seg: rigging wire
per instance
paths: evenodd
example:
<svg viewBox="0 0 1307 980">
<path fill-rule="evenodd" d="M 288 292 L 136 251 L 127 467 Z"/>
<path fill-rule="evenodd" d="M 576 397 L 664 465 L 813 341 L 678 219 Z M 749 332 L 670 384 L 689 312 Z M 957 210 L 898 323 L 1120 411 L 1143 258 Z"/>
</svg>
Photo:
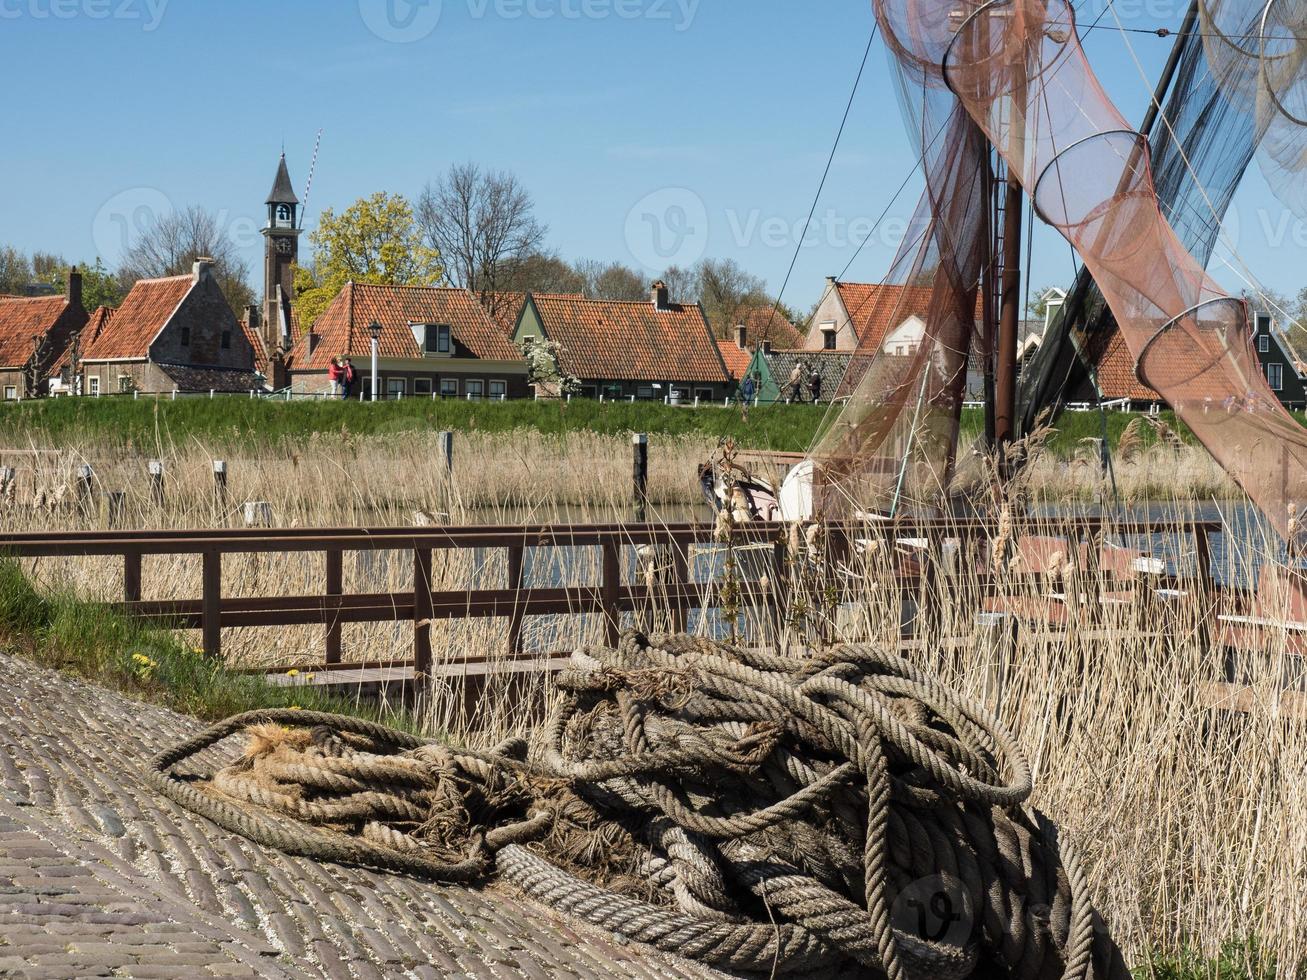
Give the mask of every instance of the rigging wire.
<svg viewBox="0 0 1307 980">
<path fill-rule="evenodd" d="M 877 20 L 873 25 L 849 98 L 808 215 L 796 245 L 795 250 L 775 302 L 768 323 L 768 328 L 773 323 L 781 305 L 784 293 L 791 278 L 833 165 L 834 160 L 851 112 L 879 27 Z"/>
</svg>

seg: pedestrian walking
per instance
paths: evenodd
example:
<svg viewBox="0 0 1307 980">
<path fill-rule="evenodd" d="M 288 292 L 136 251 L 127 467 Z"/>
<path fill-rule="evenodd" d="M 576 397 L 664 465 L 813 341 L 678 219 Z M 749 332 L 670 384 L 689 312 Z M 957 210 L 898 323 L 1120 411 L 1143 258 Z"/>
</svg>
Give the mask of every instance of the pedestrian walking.
<svg viewBox="0 0 1307 980">
<path fill-rule="evenodd" d="M 747 405 L 752 403 L 756 390 L 756 383 L 752 375 L 746 375 L 741 387 L 741 395 L 743 403 Z"/>
<path fill-rule="evenodd" d="M 819 403 L 822 384 L 822 377 L 815 369 L 811 375 L 809 383 L 813 404 Z"/>
</svg>

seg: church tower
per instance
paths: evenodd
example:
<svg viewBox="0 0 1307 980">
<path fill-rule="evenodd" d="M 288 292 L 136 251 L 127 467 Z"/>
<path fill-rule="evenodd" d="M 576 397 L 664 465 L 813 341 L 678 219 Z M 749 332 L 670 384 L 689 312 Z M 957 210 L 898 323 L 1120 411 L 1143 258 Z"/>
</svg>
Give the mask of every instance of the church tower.
<svg viewBox="0 0 1307 980">
<path fill-rule="evenodd" d="M 266 202 L 268 209 L 268 223 L 261 233 L 265 236 L 264 292 L 260 330 L 269 354 L 280 348 L 288 349 L 295 338 L 290 336 L 290 307 L 294 300 L 294 267 L 298 260 L 299 237 L 303 230 L 299 227 L 299 200 L 294 192 L 283 153 L 280 160 L 273 188 Z"/>
</svg>

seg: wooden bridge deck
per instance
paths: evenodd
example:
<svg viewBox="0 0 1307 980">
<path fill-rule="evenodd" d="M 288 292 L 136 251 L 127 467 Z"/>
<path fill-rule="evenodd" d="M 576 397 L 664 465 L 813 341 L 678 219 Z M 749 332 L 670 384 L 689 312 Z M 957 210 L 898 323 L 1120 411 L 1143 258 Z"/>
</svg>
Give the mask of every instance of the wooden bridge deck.
<svg viewBox="0 0 1307 980">
<path fill-rule="evenodd" d="M 0 652 L 0 976 L 50 978 L 118 976 L 151 977 L 390 978 L 703 977 L 713 973 L 567 920 L 498 884 L 461 888 L 314 862 L 253 845 L 156 796 L 142 780 L 147 757 L 200 728 L 198 722 L 48 671 Z"/>
</svg>

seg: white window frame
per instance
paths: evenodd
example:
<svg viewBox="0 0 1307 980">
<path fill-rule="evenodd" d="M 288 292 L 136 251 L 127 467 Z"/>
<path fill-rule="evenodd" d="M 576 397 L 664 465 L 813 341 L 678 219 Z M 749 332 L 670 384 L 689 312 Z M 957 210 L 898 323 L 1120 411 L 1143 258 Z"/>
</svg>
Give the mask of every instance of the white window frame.
<svg viewBox="0 0 1307 980">
<path fill-rule="evenodd" d="M 636 400 L 655 400 L 657 397 L 657 392 L 653 385 L 638 385 L 636 392 Z"/>
<path fill-rule="evenodd" d="M 440 379 L 440 385 L 439 389 L 441 397 L 452 397 L 457 398 L 459 391 L 458 378 L 445 377 Z"/>
<path fill-rule="evenodd" d="M 1268 384 L 1271 389 L 1278 392 L 1283 390 L 1283 365 L 1276 363 L 1267 363 L 1266 370 Z"/>
<path fill-rule="evenodd" d="M 464 395 L 469 401 L 480 401 L 484 399 L 485 395 L 485 382 L 481 379 L 465 379 L 463 383 Z"/>
<path fill-rule="evenodd" d="M 499 401 L 506 400 L 507 395 L 508 383 L 506 379 L 490 379 L 488 383 L 487 390 L 488 396 L 491 401 Z M 496 386 L 500 389 L 496 392 Z"/>
<path fill-rule="evenodd" d="M 446 324 L 426 324 L 424 329 L 423 346 L 423 354 L 427 356 L 445 356 L 453 353 L 453 345 L 452 328 Z M 431 342 L 434 336 L 434 346 Z"/>
<path fill-rule="evenodd" d="M 415 396 L 421 395 L 430 396 L 434 390 L 433 380 L 430 378 L 413 378 L 413 392 Z"/>
<path fill-rule="evenodd" d="M 130 375 L 126 374 L 122 374 L 118 376 L 118 391 L 120 394 L 127 393 L 131 390 L 132 379 Z"/>
<path fill-rule="evenodd" d="M 88 393 L 93 396 L 98 396 L 100 393 L 100 384 L 101 378 L 97 375 L 91 375 L 88 379 Z"/>
<path fill-rule="evenodd" d="M 1258 335 L 1257 340 L 1257 348 L 1259 353 L 1269 353 L 1269 335 L 1263 333 Z"/>
<path fill-rule="evenodd" d="M 4 400 L 9 401 L 16 401 L 18 396 L 16 385 L 7 385 L 4 389 Z"/>
<path fill-rule="evenodd" d="M 388 377 L 384 379 L 386 384 L 385 393 L 388 399 L 397 395 L 402 396 L 407 394 L 407 379 L 403 377 Z"/>
</svg>

